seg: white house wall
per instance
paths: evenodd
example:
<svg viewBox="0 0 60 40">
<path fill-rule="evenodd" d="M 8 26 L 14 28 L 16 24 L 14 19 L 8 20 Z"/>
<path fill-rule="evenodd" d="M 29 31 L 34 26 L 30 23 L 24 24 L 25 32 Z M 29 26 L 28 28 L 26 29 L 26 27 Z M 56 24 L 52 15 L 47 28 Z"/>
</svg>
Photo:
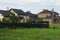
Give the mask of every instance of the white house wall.
<svg viewBox="0 0 60 40">
<path fill-rule="evenodd" d="M 1 22 L 4 17 L 0 12 L 0 18 Z"/>
<path fill-rule="evenodd" d="M 15 16 L 19 16 L 18 15 L 15 11 L 11 10 L 11 13 L 15 14 Z"/>
</svg>

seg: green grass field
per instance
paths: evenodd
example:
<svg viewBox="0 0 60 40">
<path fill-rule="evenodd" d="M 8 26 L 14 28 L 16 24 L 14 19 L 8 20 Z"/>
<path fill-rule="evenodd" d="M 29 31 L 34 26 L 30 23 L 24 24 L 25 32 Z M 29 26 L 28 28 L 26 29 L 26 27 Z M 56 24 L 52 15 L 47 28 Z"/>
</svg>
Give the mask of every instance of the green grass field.
<svg viewBox="0 0 60 40">
<path fill-rule="evenodd" d="M 60 40 L 60 28 L 59 30 L 60 26 L 59 28 L 60 25 L 58 24 L 54 24 L 56 25 L 50 25 L 51 28 L 17 28 L 15 29 L 3 28 L 0 29 L 0 40 Z M 54 30 L 53 27 L 56 27 Z"/>
<path fill-rule="evenodd" d="M 52 28 L 60 29 L 60 24 L 50 24 L 49 27 Z"/>
</svg>

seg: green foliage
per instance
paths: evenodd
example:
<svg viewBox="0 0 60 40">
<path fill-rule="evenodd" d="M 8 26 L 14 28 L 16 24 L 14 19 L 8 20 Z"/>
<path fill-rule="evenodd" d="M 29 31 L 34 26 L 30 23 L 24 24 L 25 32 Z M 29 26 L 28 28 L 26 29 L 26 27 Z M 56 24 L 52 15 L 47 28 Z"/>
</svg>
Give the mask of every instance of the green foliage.
<svg viewBox="0 0 60 40">
<path fill-rule="evenodd" d="M 11 12 L 12 16 L 8 17 L 10 18 L 10 22 L 12 23 L 15 22 L 15 21 L 17 17 L 13 14 Z"/>
<path fill-rule="evenodd" d="M 38 20 L 33 21 L 29 19 L 28 18 L 27 23 L 32 23 L 38 21 L 36 22 L 40 22 L 44 21 L 40 18 L 36 19 Z"/>
<path fill-rule="evenodd" d="M 33 23 L 29 18 L 26 23 Z"/>
<path fill-rule="evenodd" d="M 0 19 L 0 24 L 2 22 Z"/>
<path fill-rule="evenodd" d="M 49 24 L 50 28 L 55 29 L 60 29 L 60 24 Z"/>
<path fill-rule="evenodd" d="M 20 21 L 20 18 L 15 16 L 11 16 L 10 19 L 10 20 L 12 23 L 16 23 Z"/>
<path fill-rule="evenodd" d="M 11 21 L 7 18 L 3 18 L 2 21 L 2 23 L 9 23 Z"/>
<path fill-rule="evenodd" d="M 16 23 L 20 22 L 20 17 L 19 16 L 15 16 L 15 14 L 12 14 L 12 16 L 8 17 L 2 19 L 2 23 Z"/>
<path fill-rule="evenodd" d="M 43 21 L 42 18 L 38 18 L 37 21 L 38 22 L 42 22 Z"/>
<path fill-rule="evenodd" d="M 10 16 L 10 21 L 13 23 L 18 23 L 20 21 L 20 17 L 19 16 L 15 16 L 15 14 L 12 14 L 12 16 Z"/>
</svg>

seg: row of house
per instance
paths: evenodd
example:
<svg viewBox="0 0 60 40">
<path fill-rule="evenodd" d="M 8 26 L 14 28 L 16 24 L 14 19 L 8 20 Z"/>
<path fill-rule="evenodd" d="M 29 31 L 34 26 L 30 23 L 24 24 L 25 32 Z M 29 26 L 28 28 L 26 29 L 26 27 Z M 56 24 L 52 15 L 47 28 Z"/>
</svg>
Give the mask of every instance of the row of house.
<svg viewBox="0 0 60 40">
<path fill-rule="evenodd" d="M 15 16 L 19 16 L 21 18 L 21 22 L 26 22 L 28 18 L 29 19 L 33 21 L 36 20 L 37 16 L 36 14 L 32 14 L 32 13 L 28 11 L 26 12 L 22 11 L 24 10 L 18 9 L 11 8 L 10 10 L 0 10 L 0 20 L 2 21 L 3 18 L 6 18 L 12 16 L 12 14 L 15 14 Z"/>
<path fill-rule="evenodd" d="M 55 23 L 60 23 L 60 18 L 59 13 L 55 12 L 53 8 L 51 11 L 44 9 L 43 11 L 36 14 L 33 14 L 30 12 L 29 11 L 25 12 L 23 10 L 19 9 L 15 9 L 11 8 L 10 10 L 0 10 L 0 19 L 2 22 L 2 19 L 7 17 L 11 16 L 12 13 L 16 15 L 14 16 L 18 16 L 21 17 L 21 22 L 26 22 L 26 19 L 29 19 L 33 21 L 35 21 L 39 18 L 44 20 L 42 21 L 48 21 L 50 24 Z"/>
</svg>

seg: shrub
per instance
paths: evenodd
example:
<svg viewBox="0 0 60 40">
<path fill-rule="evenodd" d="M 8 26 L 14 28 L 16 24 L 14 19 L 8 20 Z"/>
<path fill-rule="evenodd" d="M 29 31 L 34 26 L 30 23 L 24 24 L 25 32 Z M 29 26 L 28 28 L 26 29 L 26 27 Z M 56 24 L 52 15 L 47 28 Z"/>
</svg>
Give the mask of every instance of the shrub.
<svg viewBox="0 0 60 40">
<path fill-rule="evenodd" d="M 29 18 L 26 23 L 33 23 Z"/>
<path fill-rule="evenodd" d="M 38 22 L 42 22 L 43 21 L 42 18 L 38 18 L 37 21 Z"/>
</svg>

